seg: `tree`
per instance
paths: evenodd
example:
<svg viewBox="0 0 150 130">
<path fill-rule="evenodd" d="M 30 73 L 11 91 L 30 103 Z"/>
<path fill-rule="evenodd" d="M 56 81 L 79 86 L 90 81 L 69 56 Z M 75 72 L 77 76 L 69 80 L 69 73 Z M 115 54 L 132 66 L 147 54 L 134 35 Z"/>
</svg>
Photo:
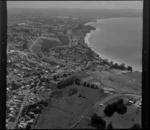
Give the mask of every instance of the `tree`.
<svg viewBox="0 0 150 130">
<path fill-rule="evenodd" d="M 87 86 L 87 82 L 85 82 L 84 81 L 83 86 Z"/>
<path fill-rule="evenodd" d="M 114 109 L 111 108 L 113 108 L 112 105 L 109 104 L 105 107 L 104 112 L 107 117 L 111 117 L 114 113 Z"/>
<path fill-rule="evenodd" d="M 125 114 L 127 112 L 127 108 L 123 101 L 123 99 L 119 99 L 119 100 L 111 104 L 109 104 L 105 107 L 104 112 L 107 117 L 111 117 L 114 113 L 114 112 L 118 112 L 118 114 L 122 114 L 122 118 L 124 113 Z"/>
<path fill-rule="evenodd" d="M 107 126 L 107 129 L 114 129 L 111 121 Z"/>
<path fill-rule="evenodd" d="M 28 46 L 27 43 L 23 43 L 22 48 L 23 46 L 23 51 L 25 48 L 26 50 Z"/>
<path fill-rule="evenodd" d="M 112 62 L 111 60 L 110 65 L 113 65 L 113 61 Z"/>
<path fill-rule="evenodd" d="M 140 124 L 137 123 L 135 124 L 130 128 L 133 129 L 140 129 Z"/>
<path fill-rule="evenodd" d="M 111 104 L 111 108 L 113 112 L 117 112 L 117 108 L 118 104 L 119 103 L 115 102 Z"/>
<path fill-rule="evenodd" d="M 75 84 L 78 85 L 80 85 L 81 81 L 80 79 L 76 78 L 75 80 Z"/>
<path fill-rule="evenodd" d="M 120 66 L 120 69 L 124 70 L 125 68 L 125 64 L 123 62 Z"/>
<path fill-rule="evenodd" d="M 132 72 L 132 70 L 133 70 L 131 66 L 128 66 L 127 69 L 128 70 Z"/>
<path fill-rule="evenodd" d="M 118 104 L 123 104 L 123 99 L 122 98 L 118 100 L 117 103 Z"/>
<path fill-rule="evenodd" d="M 48 102 L 46 100 L 44 103 L 45 107 L 47 107 L 48 106 Z"/>
<path fill-rule="evenodd" d="M 90 87 L 90 85 L 91 84 L 87 83 L 86 87 Z"/>
<path fill-rule="evenodd" d="M 115 63 L 114 66 L 116 68 L 118 68 L 119 67 L 118 63 Z"/>
<path fill-rule="evenodd" d="M 54 77 L 53 75 L 53 80 L 55 80 L 59 77 L 56 75 Z"/>
<path fill-rule="evenodd" d="M 98 85 L 94 85 L 94 89 L 98 89 Z"/>
<path fill-rule="evenodd" d="M 31 127 L 28 123 L 27 126 L 24 128 L 28 130 L 32 128 Z"/>
<path fill-rule="evenodd" d="M 117 110 L 118 114 L 122 114 L 122 118 L 124 113 L 125 114 L 127 111 L 127 107 L 123 104 L 119 104 L 117 107 Z"/>
<path fill-rule="evenodd" d="M 106 122 L 103 118 L 102 120 L 102 117 L 97 115 L 98 114 L 93 114 L 91 118 L 91 126 L 96 127 L 98 129 L 105 129 L 106 127 Z"/>
<path fill-rule="evenodd" d="M 95 85 L 93 84 L 91 84 L 91 88 L 94 88 Z"/>
</svg>

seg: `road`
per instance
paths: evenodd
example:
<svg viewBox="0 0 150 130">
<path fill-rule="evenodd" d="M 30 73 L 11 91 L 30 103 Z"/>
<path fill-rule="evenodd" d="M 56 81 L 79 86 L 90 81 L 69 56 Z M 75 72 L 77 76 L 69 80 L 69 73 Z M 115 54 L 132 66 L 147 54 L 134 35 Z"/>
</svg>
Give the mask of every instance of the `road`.
<svg viewBox="0 0 150 130">
<path fill-rule="evenodd" d="M 130 96 L 140 98 L 142 98 L 142 95 L 138 94 L 126 93 L 123 95 Z"/>
<path fill-rule="evenodd" d="M 26 104 L 28 95 L 30 91 L 28 89 L 21 105 L 21 107 L 17 116 L 14 123 L 13 124 L 12 128 L 10 129 L 15 129 L 16 128 L 16 124 L 17 124 L 19 119 L 24 107 L 24 104 Z"/>
<path fill-rule="evenodd" d="M 93 108 L 97 108 L 96 107 L 100 105 L 98 104 L 103 104 L 109 100 L 113 98 L 121 96 L 123 94 L 118 93 L 116 94 L 110 95 L 110 96 L 105 98 L 101 101 L 99 101 L 96 103 L 95 104 L 93 107 Z"/>
<path fill-rule="evenodd" d="M 24 107 L 27 103 L 27 101 L 29 93 L 31 93 L 31 92 L 39 87 L 40 80 L 39 80 L 35 88 L 30 89 L 32 90 L 27 90 L 27 91 L 24 98 L 22 103 L 21 106 L 21 107 L 17 116 L 14 123 L 13 122 L 12 128 L 9 129 L 15 129 L 21 114 L 24 108 Z"/>
</svg>

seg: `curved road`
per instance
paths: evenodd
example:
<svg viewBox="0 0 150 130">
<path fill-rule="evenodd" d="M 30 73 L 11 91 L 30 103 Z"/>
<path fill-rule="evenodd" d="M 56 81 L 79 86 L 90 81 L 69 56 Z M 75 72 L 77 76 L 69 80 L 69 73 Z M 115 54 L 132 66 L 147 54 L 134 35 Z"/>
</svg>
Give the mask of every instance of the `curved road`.
<svg viewBox="0 0 150 130">
<path fill-rule="evenodd" d="M 95 108 L 99 106 L 99 104 L 103 104 L 107 102 L 108 101 L 113 98 L 119 97 L 122 96 L 120 97 L 125 96 L 130 96 L 128 95 L 133 96 L 142 97 L 140 95 L 127 93 L 125 94 L 121 93 L 117 93 L 117 94 L 110 95 L 110 96 L 105 98 L 102 100 L 97 102 L 93 105 L 87 108 L 84 112 L 80 117 L 78 121 L 69 128 L 70 129 L 74 128 L 75 127 L 86 117 L 87 118 L 86 114 L 90 111 L 88 110 Z"/>
<path fill-rule="evenodd" d="M 69 128 L 70 129 L 71 129 L 78 125 L 89 111 L 89 110 L 94 108 L 98 106 L 99 104 L 103 104 L 109 100 L 116 97 L 121 96 L 121 94 L 113 94 L 115 95 L 110 95 L 110 96 L 105 98 L 102 100 L 97 102 L 93 105 L 87 108 L 84 112 L 80 117 L 78 121 Z"/>
</svg>

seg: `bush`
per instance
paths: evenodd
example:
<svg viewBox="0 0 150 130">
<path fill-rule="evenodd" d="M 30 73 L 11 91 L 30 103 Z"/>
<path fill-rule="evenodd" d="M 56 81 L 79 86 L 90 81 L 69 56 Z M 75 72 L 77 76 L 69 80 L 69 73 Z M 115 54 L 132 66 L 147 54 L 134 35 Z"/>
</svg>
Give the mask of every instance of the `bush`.
<svg viewBox="0 0 150 130">
<path fill-rule="evenodd" d="M 133 125 L 130 129 L 140 129 L 140 124 L 137 123 Z"/>
<path fill-rule="evenodd" d="M 68 96 L 71 96 L 77 93 L 77 88 L 73 88 L 69 90 L 69 92 Z"/>
<path fill-rule="evenodd" d="M 103 118 L 102 120 L 102 117 L 97 115 L 98 114 L 94 114 L 91 118 L 91 126 L 96 127 L 98 129 L 105 129 L 106 127 L 106 122 Z"/>
<path fill-rule="evenodd" d="M 107 126 L 107 129 L 114 129 L 111 121 Z"/>
</svg>

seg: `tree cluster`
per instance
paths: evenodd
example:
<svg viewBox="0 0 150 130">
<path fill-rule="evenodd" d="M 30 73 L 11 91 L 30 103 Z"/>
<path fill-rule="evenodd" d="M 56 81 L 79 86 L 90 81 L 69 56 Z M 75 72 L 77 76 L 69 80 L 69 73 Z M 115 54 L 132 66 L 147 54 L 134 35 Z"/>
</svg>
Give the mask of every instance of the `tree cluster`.
<svg viewBox="0 0 150 130">
<path fill-rule="evenodd" d="M 122 115 L 126 113 L 127 112 L 127 108 L 125 104 L 123 103 L 123 99 L 119 99 L 118 101 L 111 104 L 109 104 L 105 107 L 104 112 L 106 116 L 111 117 L 116 111 L 118 114 L 122 114 Z"/>
<path fill-rule="evenodd" d="M 94 84 L 91 84 L 85 81 L 84 83 L 83 81 L 83 86 L 95 89 L 98 89 L 98 86 Z"/>
<path fill-rule="evenodd" d="M 85 81 L 86 82 L 82 82 L 81 79 L 76 78 L 75 83 L 77 85 L 83 85 L 83 86 L 95 89 L 98 89 L 98 86 L 94 84 L 91 84 Z"/>
<path fill-rule="evenodd" d="M 111 121 L 107 126 L 107 129 L 114 129 Z"/>
<path fill-rule="evenodd" d="M 63 88 L 74 84 L 76 78 L 74 77 L 70 77 L 72 78 L 68 78 L 59 82 L 57 85 L 58 90 L 59 89 L 62 89 Z"/>
<path fill-rule="evenodd" d="M 110 62 L 111 67 L 110 68 L 120 69 L 123 70 L 127 70 L 132 71 L 133 70 L 131 66 L 126 67 L 124 63 L 123 63 L 120 65 L 116 63 L 114 65 L 113 62 Z"/>
</svg>

